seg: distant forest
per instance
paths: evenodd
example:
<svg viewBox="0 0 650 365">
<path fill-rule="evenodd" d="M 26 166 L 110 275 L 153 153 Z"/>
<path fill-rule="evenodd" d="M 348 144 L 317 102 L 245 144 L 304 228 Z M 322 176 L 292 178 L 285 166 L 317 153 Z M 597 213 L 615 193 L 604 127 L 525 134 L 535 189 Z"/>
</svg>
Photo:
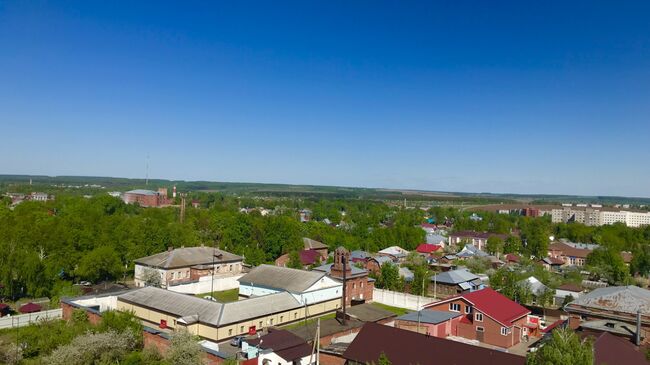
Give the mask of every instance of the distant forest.
<svg viewBox="0 0 650 365">
<path fill-rule="evenodd" d="M 60 176 L 0 175 L 0 192 L 27 192 L 39 190 L 53 194 L 61 191 L 72 194 L 93 194 L 99 190 L 85 185 L 101 185 L 108 191 L 125 191 L 138 188 L 154 189 L 176 185 L 179 191 L 192 192 L 218 192 L 224 194 L 276 197 L 287 197 L 355 199 L 365 199 L 389 201 L 398 201 L 403 200 L 420 202 L 431 205 L 443 204 L 460 205 L 473 205 L 523 202 L 532 204 L 577 203 L 595 203 L 609 205 L 618 204 L 643 205 L 650 206 L 650 198 L 603 196 L 550 195 L 538 194 L 504 194 L 482 193 L 447 192 L 389 189 L 302 185 L 250 183 L 149 179 L 146 185 L 144 179 L 135 179 L 106 177 Z M 67 188 L 70 186 L 81 186 L 78 188 Z M 32 186 L 28 184 L 31 178 Z"/>
</svg>

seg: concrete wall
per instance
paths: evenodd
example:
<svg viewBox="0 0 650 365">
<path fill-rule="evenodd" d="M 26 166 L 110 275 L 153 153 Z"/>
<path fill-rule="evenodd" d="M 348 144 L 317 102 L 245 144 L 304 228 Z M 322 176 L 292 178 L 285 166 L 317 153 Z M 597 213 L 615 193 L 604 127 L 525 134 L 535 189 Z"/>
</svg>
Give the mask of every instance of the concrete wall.
<svg viewBox="0 0 650 365">
<path fill-rule="evenodd" d="M 410 294 L 391 291 L 382 289 L 374 288 L 373 291 L 373 301 L 387 305 L 403 308 L 414 310 L 418 310 L 418 309 L 435 302 L 433 298 L 418 296 Z"/>
<path fill-rule="evenodd" d="M 0 329 L 21 327 L 26 326 L 32 323 L 45 320 L 58 319 L 62 318 L 62 309 L 58 309 L 48 310 L 35 313 L 24 314 L 20 315 L 10 316 L 0 318 Z"/>
<path fill-rule="evenodd" d="M 209 293 L 211 290 L 218 291 L 230 290 L 239 288 L 239 284 L 238 279 L 244 275 L 239 273 L 239 275 L 219 277 L 215 276 L 213 284 L 210 276 L 200 277 L 197 282 L 168 286 L 168 290 L 180 293 L 193 294 Z"/>
</svg>

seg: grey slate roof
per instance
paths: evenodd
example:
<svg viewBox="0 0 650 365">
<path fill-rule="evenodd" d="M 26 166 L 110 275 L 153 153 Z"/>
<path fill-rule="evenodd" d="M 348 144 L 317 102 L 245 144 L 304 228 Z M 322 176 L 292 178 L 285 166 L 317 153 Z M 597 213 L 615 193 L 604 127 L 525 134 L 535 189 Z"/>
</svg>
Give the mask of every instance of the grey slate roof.
<svg viewBox="0 0 650 365">
<path fill-rule="evenodd" d="M 443 272 L 431 277 L 431 281 L 437 281 L 438 283 L 453 284 L 458 284 L 476 280 L 480 278 L 478 276 L 470 272 L 466 269 L 458 269 L 445 272 Z"/>
<path fill-rule="evenodd" d="M 360 250 L 355 250 L 351 252 L 350 257 L 352 259 L 365 259 L 369 257 L 370 256 L 368 252 Z"/>
<path fill-rule="evenodd" d="M 367 270 L 356 267 L 354 264 L 350 264 L 351 272 L 351 276 L 367 275 L 368 274 Z M 333 265 L 333 263 L 329 263 L 331 264 L 326 264 L 313 268 L 314 271 L 324 272 L 329 275 L 331 272 L 331 268 Z"/>
<path fill-rule="evenodd" d="M 303 240 L 304 245 L 304 249 L 312 249 L 316 250 L 321 249 L 328 249 L 328 246 L 324 244 L 321 242 L 308 238 L 304 237 Z"/>
<path fill-rule="evenodd" d="M 224 304 L 192 296 L 153 287 L 137 289 L 118 296 L 118 300 L 140 306 L 164 312 L 182 319 L 189 323 L 200 322 L 215 326 L 221 326 L 255 318 L 282 311 L 301 308 L 301 304 L 289 293 L 283 292 Z"/>
<path fill-rule="evenodd" d="M 380 266 L 384 265 L 386 263 L 390 263 L 392 264 L 393 262 L 391 258 L 387 256 L 376 256 L 371 258 L 371 260 L 373 260 L 377 261 Z"/>
<path fill-rule="evenodd" d="M 231 253 L 210 247 L 188 247 L 186 248 L 178 248 L 171 251 L 167 251 L 141 258 L 135 260 L 135 263 L 152 267 L 167 269 L 210 264 L 214 261 L 215 264 L 242 261 L 242 257 L 235 255 Z M 215 256 L 213 261 L 213 253 Z"/>
<path fill-rule="evenodd" d="M 462 314 L 457 312 L 453 312 L 432 310 L 421 310 L 419 317 L 420 322 L 425 323 L 438 324 L 457 317 L 461 316 Z M 411 321 L 418 322 L 418 312 L 411 312 L 396 318 L 398 320 Z"/>
<path fill-rule="evenodd" d="M 490 256 L 488 254 L 481 250 L 480 250 L 473 245 L 471 244 L 466 244 L 464 248 L 459 252 L 456 255 L 459 257 L 469 257 L 473 256 L 484 257 Z"/>
<path fill-rule="evenodd" d="M 308 271 L 282 267 L 274 266 L 263 264 L 253 269 L 247 274 L 237 280 L 242 284 L 246 284 L 284 290 L 295 293 L 302 292 L 306 290 L 319 280 L 325 276 L 325 272 L 317 271 Z"/>
<path fill-rule="evenodd" d="M 519 281 L 518 285 L 525 286 L 523 285 L 528 285 L 533 295 L 537 296 L 541 295 L 544 291 L 549 289 L 548 287 L 541 282 L 536 278 L 532 276 L 528 278 L 520 281 Z"/>
<path fill-rule="evenodd" d="M 216 302 L 184 294 L 174 292 L 154 287 L 146 287 L 134 290 L 118 296 L 118 300 L 137 305 L 161 311 L 180 317 L 189 317 L 197 315 L 201 322 L 217 325 L 223 304 Z"/>
<path fill-rule="evenodd" d="M 573 306 L 581 306 L 595 308 L 610 311 L 616 311 L 636 315 L 638 309 L 643 315 L 650 316 L 650 291 L 636 286 L 614 286 L 596 289 L 584 295 L 567 305 L 567 309 Z"/>
<path fill-rule="evenodd" d="M 260 317 L 270 314 L 301 307 L 301 304 L 290 293 L 284 292 L 277 293 L 223 304 L 221 316 L 219 318 L 219 325 L 235 323 L 252 318 Z"/>
</svg>

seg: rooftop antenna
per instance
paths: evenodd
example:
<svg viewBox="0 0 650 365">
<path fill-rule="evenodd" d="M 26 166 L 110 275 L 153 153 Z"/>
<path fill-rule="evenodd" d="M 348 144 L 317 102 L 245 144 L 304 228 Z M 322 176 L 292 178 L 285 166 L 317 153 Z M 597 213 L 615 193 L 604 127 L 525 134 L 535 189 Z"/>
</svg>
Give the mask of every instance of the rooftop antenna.
<svg viewBox="0 0 650 365">
<path fill-rule="evenodd" d="M 147 154 L 146 159 L 146 163 L 145 180 L 145 185 L 148 185 L 148 181 L 149 167 L 149 154 Z"/>
</svg>

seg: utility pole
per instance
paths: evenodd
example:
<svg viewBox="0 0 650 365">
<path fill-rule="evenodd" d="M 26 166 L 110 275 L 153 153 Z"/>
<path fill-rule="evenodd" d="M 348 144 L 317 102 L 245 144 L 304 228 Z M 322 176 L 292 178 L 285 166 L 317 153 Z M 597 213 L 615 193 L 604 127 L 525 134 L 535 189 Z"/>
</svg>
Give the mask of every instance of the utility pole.
<svg viewBox="0 0 650 365">
<path fill-rule="evenodd" d="M 319 365 L 320 335 L 320 318 L 318 318 L 317 321 L 317 326 L 314 339 L 314 342 L 312 346 L 312 351 L 310 357 L 309 363 L 307 364 L 311 364 L 313 363 L 314 355 L 315 357 L 316 365 Z"/>
<path fill-rule="evenodd" d="M 185 200 L 186 194 L 184 193 L 181 194 L 181 198 L 180 217 L 180 223 L 182 223 L 184 222 L 185 210 L 185 205 L 186 201 Z"/>
</svg>

